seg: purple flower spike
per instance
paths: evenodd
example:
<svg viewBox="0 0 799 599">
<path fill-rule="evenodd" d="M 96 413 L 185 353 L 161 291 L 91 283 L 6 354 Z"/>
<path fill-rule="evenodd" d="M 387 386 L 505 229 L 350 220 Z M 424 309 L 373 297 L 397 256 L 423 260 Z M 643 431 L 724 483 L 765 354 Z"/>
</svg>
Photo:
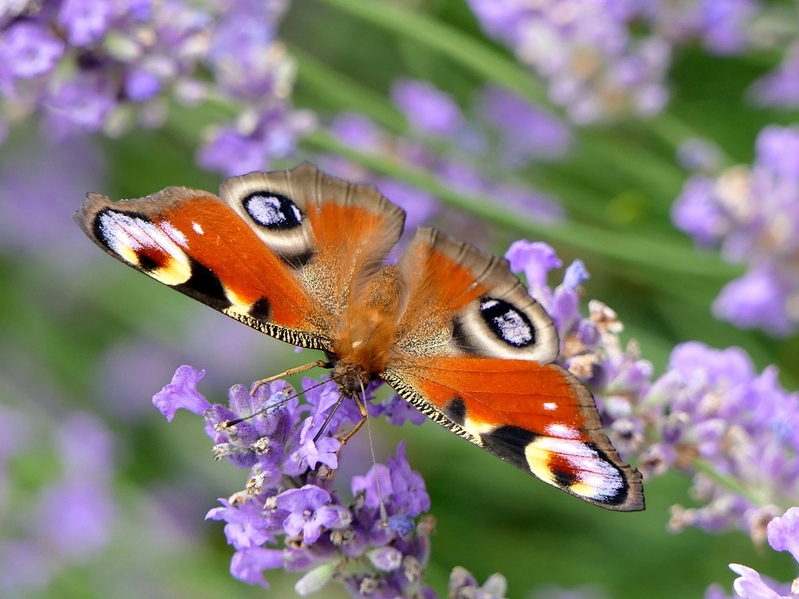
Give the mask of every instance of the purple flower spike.
<svg viewBox="0 0 799 599">
<path fill-rule="evenodd" d="M 747 268 L 746 275 L 727 284 L 714 303 L 713 312 L 719 318 L 730 321 L 742 328 L 760 328 L 775 336 L 785 336 L 799 330 L 799 319 L 795 306 L 799 297 L 799 269 L 796 265 L 796 256 L 799 250 L 799 146 L 799 126 L 768 126 L 761 131 L 756 141 L 756 158 L 752 166 L 738 165 L 728 168 L 715 176 L 697 175 L 689 179 L 672 209 L 672 219 L 677 226 L 693 237 L 701 245 L 718 245 L 724 258 L 731 262 L 743 263 Z"/>
<path fill-rule="evenodd" d="M 563 286 L 570 290 L 574 290 L 583 282 L 589 279 L 590 276 L 583 262 L 578 259 L 573 262 L 566 270 L 564 274 Z"/>
<path fill-rule="evenodd" d="M 416 516 L 430 509 L 430 499 L 425 487 L 423 479 L 419 473 L 412 470 L 408 461 L 405 449 L 405 442 L 401 441 L 397 448 L 396 457 L 388 459 L 388 466 L 390 471 L 392 487 L 392 500 L 395 505 L 402 506 L 402 511 L 412 516 Z"/>
<path fill-rule="evenodd" d="M 197 385 L 205 374 L 205 370 L 199 371 L 189 365 L 183 365 L 177 369 L 170 384 L 166 386 L 153 397 L 153 403 L 170 422 L 179 408 L 186 409 L 196 414 L 203 415 L 211 406 L 207 399 L 197 390 Z"/>
<path fill-rule="evenodd" d="M 195 401 L 194 411 L 203 414 L 208 435 L 215 441 L 214 456 L 227 458 L 234 465 L 251 469 L 245 488 L 220 502 L 220 506 L 210 510 L 205 518 L 224 521 L 226 539 L 236 550 L 231 563 L 231 575 L 247 583 L 268 586 L 262 571 L 277 568 L 290 572 L 306 572 L 295 587 L 298 592 L 313 592 L 335 578 L 358 597 L 367 591 L 370 598 L 436 597 L 422 582 L 430 551 L 429 537 L 435 525 L 432 516 L 417 517 L 431 506 L 422 477 L 411 469 L 402 442 L 387 464 L 375 464 L 365 476 L 354 476 L 351 481 L 353 500 L 346 506 L 332 488 L 335 452 L 341 445 L 335 437 L 351 426 L 350 416 L 331 420 L 319 440 L 312 441 L 337 398 L 333 385 L 315 385 L 306 381 L 309 404 L 300 404 L 296 397 L 286 401 L 288 386 L 282 380 L 259 388 L 253 397 L 243 386 L 235 386 L 229 391 L 230 407 L 196 400 L 196 384 L 203 374 L 184 366 L 162 393 L 161 409 L 170 416 L 176 408 Z M 371 397 L 375 388 L 371 384 L 366 394 Z"/>
<path fill-rule="evenodd" d="M 319 537 L 323 528 L 329 527 L 339 520 L 339 512 L 327 505 L 331 499 L 329 493 L 315 485 L 306 485 L 299 489 L 292 489 L 284 492 L 277 497 L 276 504 L 278 509 L 290 512 L 283 523 L 286 533 L 293 536 L 302 533 L 304 542 L 310 544 L 315 542 Z"/>
</svg>

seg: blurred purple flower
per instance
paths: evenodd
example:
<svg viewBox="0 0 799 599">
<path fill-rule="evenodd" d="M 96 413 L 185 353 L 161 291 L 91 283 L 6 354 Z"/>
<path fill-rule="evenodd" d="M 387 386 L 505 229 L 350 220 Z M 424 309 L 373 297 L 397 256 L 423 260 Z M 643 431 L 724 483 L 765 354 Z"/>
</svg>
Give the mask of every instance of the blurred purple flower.
<svg viewBox="0 0 799 599">
<path fill-rule="evenodd" d="M 796 330 L 796 318 L 786 310 L 786 298 L 794 295 L 797 291 L 795 282 L 783 281 L 777 271 L 765 264 L 749 271 L 744 276 L 729 283 L 723 288 L 713 304 L 713 313 L 719 318 L 730 321 L 742 328 L 759 328 L 777 337 Z"/>
<path fill-rule="evenodd" d="M 69 44 L 80 47 L 98 43 L 105 34 L 109 26 L 114 8 L 113 3 L 106 0 L 63 0 L 58 16 L 58 22 L 65 28 Z"/>
<path fill-rule="evenodd" d="M 756 81 L 749 89 L 749 93 L 754 103 L 762 107 L 795 108 L 799 103 L 799 44 L 794 43 L 786 52 L 782 64 Z"/>
<path fill-rule="evenodd" d="M 330 132 L 340 141 L 355 149 L 363 151 L 371 151 L 380 150 L 387 142 L 385 133 L 370 119 L 364 115 L 352 112 L 342 112 L 329 125 Z"/>
<path fill-rule="evenodd" d="M 702 174 L 690 177 L 672 209 L 672 218 L 675 224 L 703 245 L 719 245 L 726 260 L 745 263 L 748 273 L 726 286 L 714 304 L 714 314 L 743 328 L 761 328 L 774 335 L 787 335 L 796 330 L 799 318 L 799 270 L 796 257 L 799 253 L 799 161 L 799 126 L 768 126 L 757 137 L 755 160 L 751 168 L 740 166 L 730 167 L 715 177 Z"/>
<path fill-rule="evenodd" d="M 518 168 L 530 161 L 543 160 L 557 160 L 562 158 L 569 152 L 572 142 L 572 134 L 569 128 L 556 117 L 545 110 L 497 86 L 490 85 L 483 90 L 477 104 L 477 113 L 485 121 L 497 130 L 500 136 L 500 161 L 510 168 Z"/>
<path fill-rule="evenodd" d="M 677 346 L 672 353 L 668 371 L 654 383 L 642 401 L 643 412 L 638 416 L 656 424 L 661 442 L 649 448 L 642 458 L 643 463 L 655 464 L 650 457 L 657 446 L 661 455 L 674 455 L 673 462 L 684 465 L 695 457 L 701 458 L 715 473 L 736 480 L 738 492 L 701 473 L 695 474 L 693 494 L 702 505 L 692 509 L 674 508 L 671 527 L 679 530 L 689 525 L 711 530 L 738 528 L 746 531 L 756 540 L 764 538 L 766 524 L 775 514 L 776 507 L 799 497 L 799 461 L 796 457 L 799 438 L 793 431 L 799 423 L 799 394 L 786 392 L 778 383 L 776 369 L 770 366 L 758 376 L 748 355 L 739 349 L 714 350 L 694 341 Z"/>
<path fill-rule="evenodd" d="M 0 222 L 0 250 L 13 254 L 17 259 L 30 256 L 45 256 L 55 263 L 57 271 L 63 273 L 75 273 L 87 267 L 95 267 L 99 256 L 76 227 L 65 227 L 76 207 L 76 203 L 88 190 L 102 188 L 105 175 L 105 165 L 98 147 L 89 139 L 75 139 L 66 153 L 57 145 L 49 144 L 34 136 L 16 145 L 15 150 L 6 154 L 0 164 L 0 209 L 4 215 Z M 60 276 L 59 282 L 66 284 L 69 277 Z"/>
<path fill-rule="evenodd" d="M 710 140 L 701 138 L 692 138 L 681 144 L 678 149 L 677 154 L 678 161 L 686 170 L 711 174 L 717 173 L 720 169 L 723 159 L 721 150 L 716 143 Z"/>
<path fill-rule="evenodd" d="M 556 104 L 564 107 L 573 122 L 582 124 L 615 117 L 628 112 L 645 116 L 659 113 L 669 99 L 664 77 L 670 62 L 670 46 L 653 31 L 658 26 L 640 27 L 653 14 L 646 11 L 650 4 L 626 0 L 577 0 L 564 11 L 557 2 L 536 5 L 490 0 L 470 0 L 469 4 L 479 22 L 489 35 L 510 47 L 518 59 L 527 65 L 547 81 L 549 98 Z M 631 34 L 630 29 L 635 22 L 644 33 Z"/>
<path fill-rule="evenodd" d="M 46 27 L 34 22 L 22 21 L 10 25 L 0 38 L 0 60 L 11 75 L 19 79 L 26 79 L 36 77 L 51 72 L 55 67 L 59 59 L 63 56 L 65 49 L 64 43 L 48 31 Z"/>
<path fill-rule="evenodd" d="M 208 134 L 211 146 L 200 153 L 201 165 L 230 174 L 244 172 L 231 164 L 234 159 L 250 170 L 263 169 L 271 158 L 285 156 L 294 151 L 297 139 L 316 125 L 310 112 L 293 110 L 289 102 L 296 69 L 293 60 L 275 36 L 277 25 L 288 7 L 288 0 L 192 3 L 185 0 L 118 2 L 114 0 L 55 0 L 47 3 L 33 3 L 21 10 L 0 15 L 10 21 L 0 32 L 0 109 L 18 121 L 43 111 L 47 120 L 46 132 L 60 140 L 75 133 L 103 131 L 116 136 L 137 122 L 146 127 L 158 127 L 165 121 L 170 97 L 179 103 L 194 104 L 212 91 L 215 99 L 239 113 L 236 125 L 223 125 L 216 135 Z M 50 32 L 63 31 L 63 40 Z M 211 73 L 211 82 L 205 82 L 205 72 Z"/>
<path fill-rule="evenodd" d="M 54 453 L 59 459 L 60 475 L 40 489 L 31 505 L 33 514 L 25 514 L 25 540 L 14 540 L 10 534 L 0 544 L 0 592 L 14 596 L 21 596 L 33 589 L 44 589 L 60 571 L 70 566 L 83 564 L 95 557 L 108 546 L 117 516 L 117 505 L 111 493 L 113 469 L 113 438 L 103 424 L 90 414 L 73 413 L 66 416 L 54 432 Z"/>
<path fill-rule="evenodd" d="M 422 81 L 402 78 L 394 81 L 391 90 L 391 96 L 394 104 L 401 110 L 412 127 L 421 133 L 435 136 L 448 137 L 455 136 L 463 125 L 463 117 L 460 109 L 451 96 L 441 91 L 427 81 Z"/>
</svg>

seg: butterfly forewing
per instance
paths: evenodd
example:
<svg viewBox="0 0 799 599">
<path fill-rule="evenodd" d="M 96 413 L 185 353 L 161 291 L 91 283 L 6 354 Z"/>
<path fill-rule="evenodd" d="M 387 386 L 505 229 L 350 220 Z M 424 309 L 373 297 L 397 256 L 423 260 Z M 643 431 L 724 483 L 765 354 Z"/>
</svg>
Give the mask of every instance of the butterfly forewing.
<svg viewBox="0 0 799 599">
<path fill-rule="evenodd" d="M 91 239 L 111 255 L 155 279 L 268 334 L 297 345 L 322 349 L 328 349 L 328 325 L 321 310 L 305 292 L 300 280 L 279 257 L 260 241 L 251 228 L 217 197 L 210 193 L 173 186 L 146 198 L 114 202 L 98 194 L 90 194 L 75 219 Z"/>
</svg>

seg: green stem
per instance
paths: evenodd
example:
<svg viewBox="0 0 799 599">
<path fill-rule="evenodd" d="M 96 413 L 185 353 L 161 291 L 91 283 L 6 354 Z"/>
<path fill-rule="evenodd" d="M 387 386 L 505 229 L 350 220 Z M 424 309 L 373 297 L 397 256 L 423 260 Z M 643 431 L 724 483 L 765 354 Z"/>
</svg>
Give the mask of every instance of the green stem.
<svg viewBox="0 0 799 599">
<path fill-rule="evenodd" d="M 481 77 L 499 84 L 527 98 L 539 103 L 547 103 L 545 90 L 533 77 L 529 71 L 481 41 L 475 39 L 446 24 L 421 13 L 411 11 L 387 2 L 377 2 L 370 0 L 316 0 L 326 3 L 363 20 L 436 50 Z"/>
</svg>

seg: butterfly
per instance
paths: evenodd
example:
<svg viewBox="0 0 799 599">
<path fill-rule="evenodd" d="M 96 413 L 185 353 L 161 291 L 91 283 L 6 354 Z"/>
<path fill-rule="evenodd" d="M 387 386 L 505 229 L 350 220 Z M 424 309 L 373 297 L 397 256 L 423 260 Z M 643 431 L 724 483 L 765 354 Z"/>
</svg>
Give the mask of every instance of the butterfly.
<svg viewBox="0 0 799 599">
<path fill-rule="evenodd" d="M 183 187 L 170 187 L 144 198 L 116 202 L 92 192 L 74 218 L 88 236 L 106 252 L 151 277 L 247 325 L 285 342 L 325 352 L 342 397 L 356 399 L 369 382 L 380 378 L 430 419 L 505 461 L 589 503 L 612 510 L 633 511 L 645 509 L 640 472 L 622 461 L 604 433 L 591 393 L 567 370 L 553 363 L 559 352 L 559 338 L 550 317 L 511 271 L 506 260 L 482 252 L 430 228 L 419 228 L 394 265 L 386 259 L 403 232 L 405 213 L 371 185 L 355 184 L 326 175 L 308 162 L 290 171 L 252 172 L 223 181 L 219 195 Z"/>
</svg>

